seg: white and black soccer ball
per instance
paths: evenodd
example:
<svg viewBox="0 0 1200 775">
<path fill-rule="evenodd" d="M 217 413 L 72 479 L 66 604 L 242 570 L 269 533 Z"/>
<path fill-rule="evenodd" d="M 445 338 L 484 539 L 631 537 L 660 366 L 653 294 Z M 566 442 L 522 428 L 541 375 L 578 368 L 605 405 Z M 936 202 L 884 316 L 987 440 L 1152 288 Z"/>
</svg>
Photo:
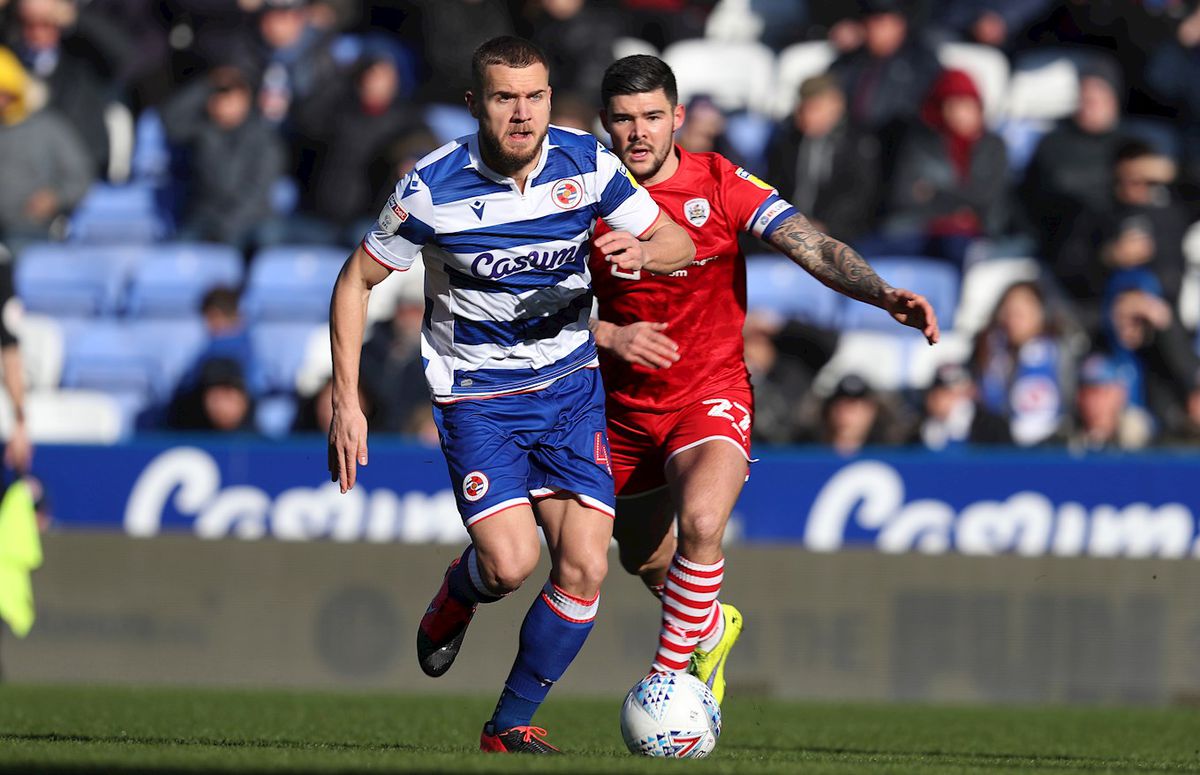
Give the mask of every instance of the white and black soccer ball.
<svg viewBox="0 0 1200 775">
<path fill-rule="evenodd" d="M 624 740 L 631 753 L 653 757 L 699 758 L 707 756 L 715 747 L 721 731 L 721 710 L 709 688 L 702 682 L 687 673 L 659 673 L 655 672 L 636 684 L 627 695 L 621 711 L 621 729 Z"/>
</svg>

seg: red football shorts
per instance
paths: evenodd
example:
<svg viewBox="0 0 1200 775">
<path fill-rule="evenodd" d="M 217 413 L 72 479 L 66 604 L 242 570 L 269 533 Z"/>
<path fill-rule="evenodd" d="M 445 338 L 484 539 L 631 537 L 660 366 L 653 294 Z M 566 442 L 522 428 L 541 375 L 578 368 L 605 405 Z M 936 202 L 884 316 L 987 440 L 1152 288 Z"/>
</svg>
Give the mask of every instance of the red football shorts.
<svg viewBox="0 0 1200 775">
<path fill-rule="evenodd" d="M 636 495 L 666 486 L 665 467 L 673 456 L 685 450 L 710 441 L 735 444 L 749 462 L 750 457 L 753 404 L 751 389 L 746 385 L 719 390 L 679 409 L 667 412 L 638 411 L 609 402 L 607 409 L 608 433 L 616 495 L 620 497 Z"/>
</svg>

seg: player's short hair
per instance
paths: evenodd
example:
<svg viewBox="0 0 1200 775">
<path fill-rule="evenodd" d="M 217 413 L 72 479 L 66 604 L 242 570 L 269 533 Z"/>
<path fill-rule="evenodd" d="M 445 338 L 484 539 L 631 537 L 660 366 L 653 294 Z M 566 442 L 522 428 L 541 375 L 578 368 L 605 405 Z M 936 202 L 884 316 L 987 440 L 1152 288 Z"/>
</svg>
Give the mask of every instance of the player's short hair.
<svg viewBox="0 0 1200 775">
<path fill-rule="evenodd" d="M 613 96 L 647 93 L 662 89 L 671 105 L 678 105 L 678 90 L 675 76 L 671 68 L 662 60 L 652 55 L 631 55 L 618 60 L 608 67 L 603 76 L 601 88 L 602 103 L 607 106 Z"/>
<path fill-rule="evenodd" d="M 519 37 L 506 35 L 493 38 L 481 44 L 475 51 L 472 58 L 472 81 L 475 89 L 482 89 L 487 68 L 496 65 L 514 68 L 525 68 L 539 63 L 549 69 L 548 61 L 543 51 L 536 44 Z"/>
</svg>

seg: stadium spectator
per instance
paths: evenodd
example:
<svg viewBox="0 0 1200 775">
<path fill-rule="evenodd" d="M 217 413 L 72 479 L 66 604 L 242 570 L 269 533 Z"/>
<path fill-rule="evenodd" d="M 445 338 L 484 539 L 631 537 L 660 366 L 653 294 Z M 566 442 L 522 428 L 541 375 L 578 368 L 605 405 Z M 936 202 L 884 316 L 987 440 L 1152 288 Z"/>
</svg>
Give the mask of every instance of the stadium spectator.
<svg viewBox="0 0 1200 775">
<path fill-rule="evenodd" d="M 10 245 L 18 254 L 21 244 L 33 240 L 46 239 L 84 196 L 93 179 L 93 167 L 81 140 L 72 126 L 55 112 L 48 109 L 31 112 L 28 105 L 28 83 L 25 70 L 11 51 L 0 47 L 0 171 L 0 232 L 6 235 Z"/>
<path fill-rule="evenodd" d="M 676 134 L 676 141 L 681 148 L 694 153 L 716 152 L 728 158 L 737 159 L 725 135 L 727 121 L 724 113 L 708 96 L 698 95 L 689 102 L 686 108 L 687 119 L 683 126 Z"/>
<path fill-rule="evenodd" d="M 835 77 L 827 74 L 809 78 L 801 84 L 798 103 L 792 115 L 777 128 L 768 148 L 768 180 L 821 230 L 850 242 L 873 228 L 878 192 L 879 166 L 879 146 L 876 138 L 853 127 L 847 119 L 845 95 Z"/>
<path fill-rule="evenodd" d="M 959 448 L 965 445 L 1005 445 L 1013 443 L 1007 421 L 981 404 L 978 397 L 978 390 L 970 371 L 963 365 L 956 363 L 944 363 L 936 370 L 933 381 L 923 398 L 923 415 L 909 442 L 936 451 Z"/>
<path fill-rule="evenodd" d="M 117 54 L 111 49 L 122 47 L 124 40 L 109 41 L 113 36 L 106 27 L 102 32 L 92 25 L 93 34 L 86 37 L 76 25 L 79 18 L 78 6 L 70 0 L 17 0 L 14 23 L 8 40 L 31 79 L 46 91 L 47 106 L 55 110 L 73 126 L 86 147 L 94 174 L 106 174 L 109 154 L 109 135 L 105 120 L 105 108 L 118 96 L 115 74 Z"/>
<path fill-rule="evenodd" d="M 1063 325 L 1053 311 L 1048 309 L 1042 289 L 1035 282 L 1018 282 L 1009 287 L 1001 297 L 988 324 L 978 335 L 972 361 L 972 369 L 979 386 L 983 406 L 1008 420 L 1012 437 L 1017 445 L 1027 447 L 1050 441 L 1061 433 L 1069 387 L 1068 354 L 1061 335 Z"/>
<path fill-rule="evenodd" d="M 288 119 L 295 103 L 314 94 L 321 88 L 331 88 L 336 71 L 336 64 L 330 51 L 331 32 L 312 25 L 309 14 L 310 0 L 263 0 L 256 19 L 256 34 L 240 37 L 231 61 L 245 73 L 256 90 L 258 111 L 269 123 L 280 124 Z"/>
<path fill-rule="evenodd" d="M 413 0 L 413 4 L 420 12 L 423 45 L 422 59 L 431 75 L 423 85 L 422 101 L 462 105 L 462 94 L 471 86 L 470 60 L 474 49 L 483 41 L 513 32 L 513 20 L 505 4 L 494 0 Z"/>
<path fill-rule="evenodd" d="M 180 230 L 181 238 L 225 242 L 247 250 L 253 242 L 254 233 L 271 214 L 271 191 L 283 168 L 283 148 L 276 129 L 254 111 L 251 88 L 244 74 L 235 67 L 223 66 L 185 86 L 162 109 L 162 119 L 170 142 L 187 148 L 189 159 L 189 176 L 183 224 Z"/>
<path fill-rule="evenodd" d="M 1122 375 L 1123 368 L 1104 353 L 1094 353 L 1082 361 L 1079 370 L 1075 412 L 1075 425 L 1068 439 L 1068 445 L 1073 451 L 1082 452 L 1105 450 L 1131 450 L 1143 448 L 1151 438 L 1152 420 L 1143 409 L 1129 405 L 1129 375 Z"/>
<path fill-rule="evenodd" d="M 619 0 L 621 18 L 626 22 L 626 34 L 646 41 L 661 51 L 671 44 L 689 38 L 703 37 L 705 16 L 714 4 L 714 0 Z"/>
<path fill-rule="evenodd" d="M 78 3 L 78 20 L 71 33 L 97 44 L 104 53 L 98 58 L 102 71 L 111 76 L 129 98 L 135 115 L 145 106 L 158 104 L 169 92 L 173 83 L 170 62 L 172 50 L 169 40 L 171 26 L 167 4 L 151 0 L 91 0 L 85 3 Z"/>
<path fill-rule="evenodd" d="M 1167 425 L 1179 425 L 1181 417 L 1187 413 L 1200 368 L 1200 359 L 1192 347 L 1192 343 L 1163 295 L 1158 279 L 1147 270 L 1120 271 L 1111 277 L 1106 288 L 1104 329 L 1109 353 L 1127 376 L 1130 405 L 1147 409 L 1158 425 L 1156 433 Z"/>
<path fill-rule="evenodd" d="M 1185 163 L 1191 184 L 1200 183 L 1200 5 L 1196 5 L 1194 9 L 1179 25 L 1174 36 L 1152 51 L 1146 74 L 1148 88 L 1154 97 L 1168 108 L 1168 112 L 1178 119 L 1175 123 L 1184 136 Z"/>
<path fill-rule="evenodd" d="M 750 0 L 750 10 L 761 20 L 762 26 L 761 42 L 776 50 L 781 50 L 791 43 L 803 38 L 808 28 L 809 0 Z"/>
<path fill-rule="evenodd" d="M 1176 163 L 1141 141 L 1128 141 L 1120 147 L 1113 163 L 1113 188 L 1104 208 L 1088 211 L 1078 217 L 1054 263 L 1054 274 L 1076 304 L 1084 324 L 1094 331 L 1099 318 L 1100 302 L 1109 274 L 1123 270 L 1145 268 L 1156 276 L 1168 303 L 1177 304 L 1185 263 L 1183 241 L 1190 220 L 1186 209 L 1174 200 L 1172 188 L 1176 175 Z"/>
<path fill-rule="evenodd" d="M 1041 255 L 1053 258 L 1058 254 L 1075 218 L 1085 210 L 1101 211 L 1107 206 L 1112 188 L 1112 159 L 1123 141 L 1120 131 L 1120 74 L 1110 62 L 1098 60 L 1080 71 L 1078 107 L 1074 113 L 1040 141 L 1027 169 L 1020 195 L 1033 230 L 1041 246 Z"/>
<path fill-rule="evenodd" d="M 585 0 L 539 0 L 532 19 L 532 38 L 546 53 L 551 65 L 552 85 L 556 92 L 562 91 L 589 92 L 600 82 L 605 69 L 612 60 L 615 41 L 620 33 L 619 21 L 605 8 L 595 3 L 588 5 Z"/>
<path fill-rule="evenodd" d="M 232 358 L 215 358 L 206 362 L 202 368 L 196 386 L 191 390 L 181 393 L 173 403 L 168 414 L 168 427 L 181 430 L 228 432 L 254 432 L 254 402 L 246 386 L 245 376 L 240 363 Z"/>
<path fill-rule="evenodd" d="M 1002 234 L 1008 223 L 1007 157 L 1003 140 L 985 128 L 982 101 L 972 78 L 960 70 L 947 70 L 939 77 L 922 105 L 921 122 L 909 128 L 899 149 L 888 202 L 885 230 L 894 234 L 923 236 L 931 243 L 923 252 L 961 262 L 972 239 Z"/>
<path fill-rule="evenodd" d="M 831 447 L 836 454 L 844 456 L 855 455 L 866 446 L 894 443 L 895 424 L 890 410 L 871 386 L 858 374 L 848 374 L 839 381 L 833 392 L 824 402 L 821 411 L 820 442 Z"/>
<path fill-rule="evenodd" d="M 809 432 L 810 416 L 801 397 L 808 395 L 816 373 L 832 355 L 838 338 L 836 332 L 826 331 L 798 323 L 791 323 L 783 326 L 771 316 L 752 312 L 747 315 L 744 330 L 744 355 L 753 390 L 755 421 L 752 426 L 752 441 L 774 444 L 786 444 L 800 442 Z"/>
<path fill-rule="evenodd" d="M 1017 38 L 1035 21 L 1044 15 L 1053 5 L 1052 0 L 942 0 L 935 4 L 931 24 L 939 33 L 951 38 L 1007 50 L 1011 49 Z"/>
<path fill-rule="evenodd" d="M 916 117 L 919 106 L 940 72 L 941 68 L 934 52 L 909 25 L 906 6 L 900 0 L 860 0 L 864 34 L 862 47 L 840 57 L 833 63 L 831 70 L 842 82 L 847 93 L 850 119 L 858 126 L 881 134 L 887 149 L 900 124 Z"/>
<path fill-rule="evenodd" d="M 591 133 L 595 126 L 597 115 L 595 107 L 577 94 L 566 91 L 562 92 L 556 91 L 553 96 L 551 111 L 551 123 L 558 125 Z"/>
<path fill-rule="evenodd" d="M 345 83 L 337 88 L 324 89 L 297 104 L 293 115 L 294 123 L 313 155 L 310 171 L 301 190 L 300 212 L 285 220 L 279 234 L 266 238 L 270 242 L 326 242 L 352 245 L 358 242 L 386 199 L 379 194 L 395 180 L 394 170 L 386 163 L 384 151 L 391 144 L 411 134 L 426 130 L 416 110 L 402 97 L 400 75 L 394 60 L 386 54 L 368 54 L 356 64 Z"/>
<path fill-rule="evenodd" d="M 248 328 L 240 313 L 240 294 L 236 289 L 220 286 L 211 289 L 203 297 L 200 310 L 209 339 L 181 378 L 177 391 L 189 391 L 198 384 L 205 365 L 211 360 L 221 358 L 235 361 L 247 378 L 248 386 L 252 394 L 261 393 L 263 386 L 263 379 Z"/>
</svg>

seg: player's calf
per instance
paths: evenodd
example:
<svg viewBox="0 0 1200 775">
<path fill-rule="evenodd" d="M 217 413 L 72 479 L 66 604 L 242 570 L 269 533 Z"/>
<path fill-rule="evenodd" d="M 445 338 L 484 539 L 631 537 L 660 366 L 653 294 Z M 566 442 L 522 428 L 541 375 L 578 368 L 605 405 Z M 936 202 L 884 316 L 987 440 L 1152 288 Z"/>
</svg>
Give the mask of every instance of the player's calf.
<svg viewBox="0 0 1200 775">
<path fill-rule="evenodd" d="M 490 592 L 483 580 L 475 546 L 471 545 L 457 558 L 453 560 L 445 573 L 440 587 L 419 624 L 417 636 L 417 654 L 420 667 L 429 677 L 439 677 L 449 670 L 460 651 L 467 629 L 479 604 L 493 602 L 504 596 Z"/>
</svg>

